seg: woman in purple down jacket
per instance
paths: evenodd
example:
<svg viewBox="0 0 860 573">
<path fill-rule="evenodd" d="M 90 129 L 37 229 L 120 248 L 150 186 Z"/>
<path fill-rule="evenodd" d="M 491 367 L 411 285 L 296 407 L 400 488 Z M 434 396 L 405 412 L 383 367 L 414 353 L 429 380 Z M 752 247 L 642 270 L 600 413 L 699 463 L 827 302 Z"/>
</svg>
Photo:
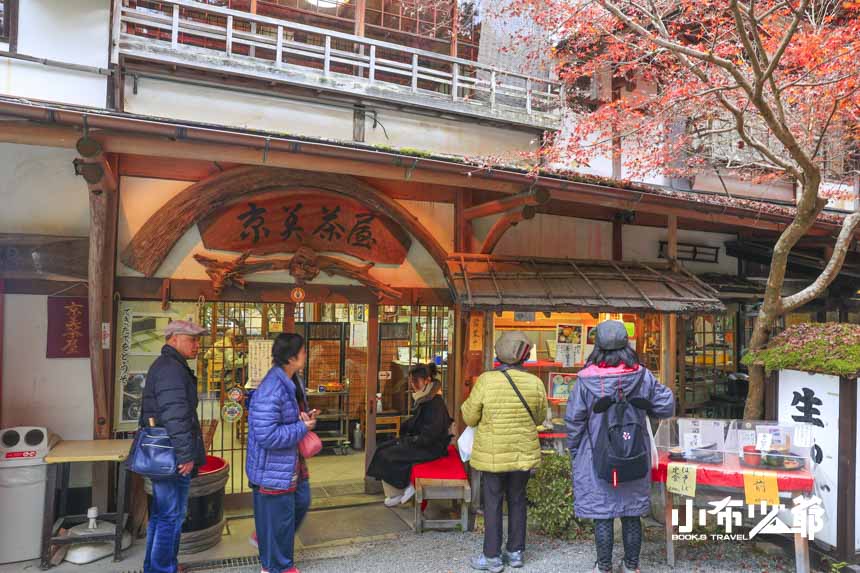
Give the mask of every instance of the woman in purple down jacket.
<svg viewBox="0 0 860 573">
<path fill-rule="evenodd" d="M 300 335 L 282 333 L 275 339 L 272 350 L 273 366 L 261 382 L 253 397 L 248 416 L 248 444 L 246 470 L 253 492 L 255 521 L 260 559 L 263 573 L 298 573 L 293 561 L 295 534 L 310 506 L 310 491 L 306 461 L 298 453 L 298 443 L 316 425 L 315 412 L 308 412 L 305 391 L 296 374 L 304 368 L 307 357 L 304 339 Z"/>
<path fill-rule="evenodd" d="M 629 399 L 641 398 L 651 403 L 649 408 L 628 407 L 624 412 L 624 421 L 641 424 L 642 431 L 647 433 L 647 414 L 659 418 L 668 418 L 674 414 L 674 397 L 671 390 L 657 381 L 651 372 L 641 365 L 635 352 L 629 345 L 626 327 L 619 321 L 605 321 L 597 326 L 594 350 L 587 360 L 585 368 L 578 373 L 577 383 L 571 393 L 565 417 L 568 430 L 568 444 L 573 462 L 574 506 L 576 517 L 594 519 L 597 562 L 593 571 L 612 571 L 614 519 L 621 518 L 624 550 L 624 558 L 620 569 L 622 573 L 638 572 L 642 535 L 640 518 L 650 511 L 650 462 L 648 474 L 639 479 L 615 484 L 598 477 L 595 468 L 595 456 L 591 440 L 599 435 L 604 414 L 595 413 L 593 407 L 600 398 L 615 395 L 619 390 Z M 647 448 L 650 438 L 645 434 L 644 443 Z"/>
</svg>

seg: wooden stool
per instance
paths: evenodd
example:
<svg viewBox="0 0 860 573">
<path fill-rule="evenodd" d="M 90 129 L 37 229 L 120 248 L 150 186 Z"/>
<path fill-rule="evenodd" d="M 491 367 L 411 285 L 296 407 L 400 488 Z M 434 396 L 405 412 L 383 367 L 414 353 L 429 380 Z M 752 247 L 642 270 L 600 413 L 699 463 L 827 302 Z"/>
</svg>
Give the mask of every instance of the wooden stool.
<svg viewBox="0 0 860 573">
<path fill-rule="evenodd" d="M 469 506 L 471 499 L 471 488 L 468 479 L 447 479 L 415 478 L 415 531 L 420 534 L 425 529 L 452 529 L 459 525 L 463 531 L 469 531 Z M 423 501 L 432 500 L 452 500 L 459 503 L 461 516 L 457 519 L 442 519 L 430 520 L 425 518 L 422 509 Z"/>
</svg>

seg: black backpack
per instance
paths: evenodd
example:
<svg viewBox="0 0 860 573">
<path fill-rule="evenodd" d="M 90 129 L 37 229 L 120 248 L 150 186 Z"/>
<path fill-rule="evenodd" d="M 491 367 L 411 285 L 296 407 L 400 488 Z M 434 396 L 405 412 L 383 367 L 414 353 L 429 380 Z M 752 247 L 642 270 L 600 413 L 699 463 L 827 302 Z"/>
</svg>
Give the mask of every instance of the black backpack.
<svg viewBox="0 0 860 573">
<path fill-rule="evenodd" d="M 616 486 L 620 483 L 630 482 L 647 476 L 651 466 L 648 431 L 638 416 L 633 420 L 625 421 L 625 415 L 629 407 L 649 411 L 654 407 L 649 400 L 642 398 L 631 398 L 638 390 L 644 378 L 644 371 L 635 385 L 627 394 L 623 393 L 620 387 L 610 395 L 599 398 L 592 407 L 593 414 L 601 417 L 599 430 L 595 440 L 591 435 L 588 421 L 586 424 L 592 448 L 593 461 L 596 473 L 599 478 Z"/>
</svg>

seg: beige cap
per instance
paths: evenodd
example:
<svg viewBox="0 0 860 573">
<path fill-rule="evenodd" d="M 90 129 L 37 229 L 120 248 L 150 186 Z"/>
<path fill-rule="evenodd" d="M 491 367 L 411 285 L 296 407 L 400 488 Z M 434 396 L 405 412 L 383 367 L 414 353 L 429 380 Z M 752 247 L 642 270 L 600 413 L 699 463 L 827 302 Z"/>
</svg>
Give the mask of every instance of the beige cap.
<svg viewBox="0 0 860 573">
<path fill-rule="evenodd" d="M 495 350 L 497 358 L 503 363 L 508 364 L 518 364 L 528 358 L 532 347 L 532 343 L 528 337 L 523 333 L 519 331 L 505 331 L 495 343 Z"/>
</svg>

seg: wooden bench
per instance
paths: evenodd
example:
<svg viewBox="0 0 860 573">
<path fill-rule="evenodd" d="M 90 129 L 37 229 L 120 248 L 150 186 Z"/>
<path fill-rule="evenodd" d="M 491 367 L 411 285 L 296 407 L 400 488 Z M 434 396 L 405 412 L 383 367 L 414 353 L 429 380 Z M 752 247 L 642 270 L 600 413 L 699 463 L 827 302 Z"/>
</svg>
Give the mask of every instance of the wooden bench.
<svg viewBox="0 0 860 573">
<path fill-rule="evenodd" d="M 412 470 L 412 480 L 415 490 L 415 506 L 414 529 L 419 535 L 426 529 L 452 529 L 460 526 L 464 532 L 469 530 L 469 506 L 472 495 L 470 483 L 456 448 L 453 444 L 449 447 L 447 456 L 433 461 L 415 465 Z M 427 519 L 424 514 L 428 500 L 449 500 L 459 505 L 460 517 L 456 519 Z"/>
</svg>

